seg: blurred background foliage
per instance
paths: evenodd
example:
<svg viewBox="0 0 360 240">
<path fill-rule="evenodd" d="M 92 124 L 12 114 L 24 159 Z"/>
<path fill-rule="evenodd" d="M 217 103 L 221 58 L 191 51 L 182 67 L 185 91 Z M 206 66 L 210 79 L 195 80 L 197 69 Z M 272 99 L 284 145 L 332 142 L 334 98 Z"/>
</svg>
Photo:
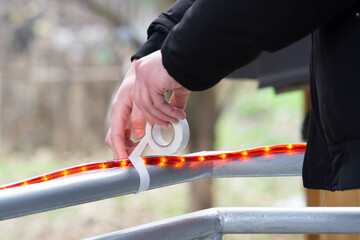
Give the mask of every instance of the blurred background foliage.
<svg viewBox="0 0 360 240">
<path fill-rule="evenodd" d="M 146 39 L 146 30 L 151 21 L 162 11 L 166 10 L 173 2 L 168 0 L 66 0 L 60 1 L 30 0 L 4 0 L 0 9 L 0 114 L 0 185 L 61 168 L 86 162 L 112 159 L 112 153 L 105 145 L 104 140 L 109 121 L 109 106 L 113 95 L 121 83 L 123 76 L 130 64 L 129 58 Z M 202 93 L 193 93 L 187 113 L 191 126 L 192 141 L 187 151 L 218 150 L 234 150 L 265 145 L 301 141 L 300 131 L 303 114 L 303 92 L 297 91 L 276 95 L 271 88 L 257 90 L 257 82 L 243 79 L 242 81 L 224 80 L 213 89 Z M 190 212 L 189 200 L 194 195 L 190 184 L 186 183 L 133 195 L 125 196 L 0 222 L 0 239 L 76 239 L 93 236 Z M 280 178 L 217 179 L 212 183 L 210 200 L 211 206 L 290 206 L 297 207 L 305 205 L 300 178 L 296 177 Z M 225 239 L 301 239 L 301 235 L 242 235 L 238 236 L 226 236 Z M 198 124 L 208 126 L 201 130 Z"/>
</svg>

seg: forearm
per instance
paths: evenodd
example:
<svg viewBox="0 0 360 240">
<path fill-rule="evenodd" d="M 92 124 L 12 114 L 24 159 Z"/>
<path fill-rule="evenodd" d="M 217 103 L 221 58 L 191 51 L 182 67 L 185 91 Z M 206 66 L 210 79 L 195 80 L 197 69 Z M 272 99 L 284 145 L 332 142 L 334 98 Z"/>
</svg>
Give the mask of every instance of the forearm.
<svg viewBox="0 0 360 240">
<path fill-rule="evenodd" d="M 355 0 L 342 1 L 300 0 L 287 1 L 283 0 L 197 0 L 186 13 L 180 23 L 174 27 L 168 35 L 162 47 L 163 64 L 170 75 L 185 87 L 191 90 L 203 90 L 213 86 L 228 74 L 252 61 L 264 51 L 272 52 L 285 47 L 310 33 L 318 27 L 341 13 L 353 4 Z"/>
</svg>

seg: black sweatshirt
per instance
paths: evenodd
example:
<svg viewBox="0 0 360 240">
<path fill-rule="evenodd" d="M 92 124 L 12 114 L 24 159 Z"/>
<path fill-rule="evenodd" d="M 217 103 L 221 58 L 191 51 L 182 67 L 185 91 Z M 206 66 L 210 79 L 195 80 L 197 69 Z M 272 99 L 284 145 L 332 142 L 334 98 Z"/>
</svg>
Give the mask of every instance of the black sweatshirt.
<svg viewBox="0 0 360 240">
<path fill-rule="evenodd" d="M 160 15 L 150 26 L 148 31 L 149 41 L 143 46 L 152 45 L 142 52 L 143 56 L 159 49 L 161 43 L 158 39 L 159 34 L 167 35 L 166 39 L 162 46 L 163 64 L 171 76 L 188 89 L 194 91 L 207 89 L 213 86 L 230 73 L 252 61 L 264 51 L 272 52 L 283 48 L 309 34 L 322 24 L 328 21 L 343 12 L 353 4 L 356 0 L 331 0 L 327 1 L 317 0 L 298 0 L 294 1 L 278 0 L 220 0 L 199 0 L 195 1 L 183 0 L 178 0 L 167 12 Z M 138 52 L 134 58 L 142 57 Z"/>
<path fill-rule="evenodd" d="M 303 167 L 304 187 L 331 190 L 342 190 L 360 188 L 360 112 L 358 106 L 360 99 L 360 0 L 354 0 L 247 0 L 201 0 L 193 1 L 180 0 L 168 11 L 153 22 L 149 29 L 149 41 L 144 45 L 153 46 L 140 49 L 138 57 L 146 55 L 161 48 L 164 66 L 171 76 L 185 87 L 193 91 L 206 89 L 212 87 L 228 74 L 252 61 L 264 51 L 272 52 L 285 47 L 314 31 L 313 40 L 310 78 L 311 104 L 310 127 L 307 147 Z M 155 36 L 163 33 L 162 38 Z"/>
<path fill-rule="evenodd" d="M 131 60 L 138 59 L 158 50 L 160 50 L 163 43 L 166 37 L 172 28 L 181 21 L 182 18 L 185 13 L 192 5 L 195 0 L 182 0 L 178 1 L 168 9 L 166 13 L 163 13 L 156 19 L 151 23 L 147 31 L 148 39 L 141 47 L 131 58 Z"/>
</svg>

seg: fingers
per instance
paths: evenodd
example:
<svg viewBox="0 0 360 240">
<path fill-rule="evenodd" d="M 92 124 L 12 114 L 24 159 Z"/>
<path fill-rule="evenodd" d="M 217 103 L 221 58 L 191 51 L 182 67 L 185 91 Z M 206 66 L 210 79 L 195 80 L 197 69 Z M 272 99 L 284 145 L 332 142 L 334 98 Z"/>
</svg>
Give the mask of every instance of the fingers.
<svg viewBox="0 0 360 240">
<path fill-rule="evenodd" d="M 188 96 L 190 91 L 183 87 L 171 77 L 163 66 L 161 52 L 157 51 L 137 61 L 135 65 L 136 78 L 132 96 L 134 104 L 140 109 L 145 119 L 152 123 L 160 125 L 166 128 L 169 122 L 177 122 L 178 119 L 185 119 L 185 114 L 184 110 Z M 175 94 L 171 103 L 169 104 L 165 99 L 164 93 L 168 90 L 172 90 Z"/>
<path fill-rule="evenodd" d="M 158 93 L 156 94 L 151 94 L 154 107 L 155 108 L 163 114 L 167 116 L 171 116 L 171 117 L 176 120 L 171 122 L 176 122 L 178 118 L 179 119 L 184 119 L 185 117 L 185 113 L 182 109 L 176 108 L 167 102 L 166 102 L 164 94 Z"/>
<path fill-rule="evenodd" d="M 107 133 L 105 140 L 106 144 L 110 147 L 113 153 L 113 157 L 114 159 L 118 159 L 115 149 L 114 150 L 113 145 L 111 139 L 111 127 L 110 127 Z"/>
<path fill-rule="evenodd" d="M 134 60 L 125 76 L 123 81 L 117 93 L 114 101 L 111 106 L 111 126 L 109 130 L 105 139 L 106 144 L 111 148 L 115 159 L 127 158 L 129 153 L 136 145 L 131 139 L 130 141 L 131 133 L 129 123 L 132 121 L 137 131 L 135 131 L 134 135 L 140 138 L 145 127 L 145 121 L 138 109 L 133 110 L 133 105 L 132 92 L 134 87 L 135 81 L 135 68 L 136 60 Z M 133 111 L 134 115 L 129 122 L 130 116 Z"/>
<path fill-rule="evenodd" d="M 130 139 L 131 135 L 130 129 L 126 129 L 125 132 L 125 150 L 127 155 L 130 155 L 133 151 L 140 141 L 136 141 L 136 142 Z M 105 139 L 106 144 L 112 149 L 113 149 L 113 147 L 111 139 L 111 126 L 108 131 L 107 135 Z M 114 149 L 113 153 L 114 155 L 114 159 L 119 159 L 117 156 L 115 149 Z"/>
<path fill-rule="evenodd" d="M 145 133 L 146 122 L 139 108 L 134 104 L 133 107 L 131 117 L 131 130 L 135 138 L 141 138 Z"/>
<path fill-rule="evenodd" d="M 133 100 L 135 104 L 142 113 L 143 117 L 152 125 L 153 124 L 157 124 L 165 128 L 168 126 L 168 122 L 176 122 L 178 118 L 170 116 L 164 113 L 163 110 L 159 110 L 155 105 L 151 96 L 152 93 L 150 93 L 148 87 L 140 84 L 136 85 L 135 86 L 133 92 Z M 162 97 L 162 101 L 166 102 L 165 101 L 164 95 L 160 95 L 160 102 Z M 157 103 L 157 105 L 161 108 L 163 105 Z"/>
<path fill-rule="evenodd" d="M 120 102 L 114 102 L 112 106 L 112 118 L 110 134 L 111 146 L 113 153 L 115 159 L 127 158 L 128 157 L 125 146 L 126 132 L 125 132 L 129 117 L 131 109 L 131 106 L 126 106 L 124 103 Z"/>
<path fill-rule="evenodd" d="M 187 100 L 190 93 L 190 91 L 184 88 L 182 89 L 178 89 L 174 90 L 169 102 L 171 105 L 179 109 L 184 110 L 186 106 Z"/>
<path fill-rule="evenodd" d="M 105 141 L 112 149 L 115 159 L 126 158 L 136 145 L 130 138 L 131 133 L 128 124 L 130 119 L 131 125 L 131 129 L 135 137 L 139 138 L 143 136 L 145 132 L 145 124 L 147 120 L 151 125 L 156 124 L 166 128 L 169 122 L 175 123 L 179 119 L 185 119 L 185 114 L 184 110 L 190 91 L 183 87 L 170 76 L 162 64 L 162 60 L 161 52 L 157 51 L 133 63 L 124 80 L 116 96 L 116 99 L 112 105 L 111 112 L 112 121 L 111 126 L 107 134 Z M 170 103 L 166 102 L 164 94 L 167 90 L 173 90 L 173 94 Z"/>
<path fill-rule="evenodd" d="M 107 145 L 111 148 L 112 148 L 111 135 L 111 127 L 110 127 L 105 138 L 105 141 Z"/>
</svg>

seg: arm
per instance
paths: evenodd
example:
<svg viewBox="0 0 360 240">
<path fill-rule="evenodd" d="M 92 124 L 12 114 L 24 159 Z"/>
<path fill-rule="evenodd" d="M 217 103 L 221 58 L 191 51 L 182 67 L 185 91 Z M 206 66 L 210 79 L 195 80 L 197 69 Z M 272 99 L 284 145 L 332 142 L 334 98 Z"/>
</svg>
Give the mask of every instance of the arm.
<svg viewBox="0 0 360 240">
<path fill-rule="evenodd" d="M 126 74 L 113 102 L 111 108 L 111 125 L 106 136 L 105 141 L 113 151 L 114 159 L 124 158 L 132 152 L 137 143 L 131 140 L 131 133 L 138 138 L 143 137 L 145 130 L 145 118 L 151 123 L 155 122 L 167 127 L 167 123 L 176 121 L 176 119 L 185 117 L 184 109 L 189 90 L 184 89 L 174 80 L 167 87 L 174 90 L 173 95 L 170 102 L 172 106 L 178 108 L 171 115 L 165 114 L 158 110 L 154 110 L 151 115 L 146 111 L 142 112 L 133 102 L 133 92 L 136 74 L 135 68 L 136 60 L 148 55 L 160 49 L 168 33 L 182 18 L 187 9 L 193 4 L 194 0 L 178 0 L 166 13 L 162 13 L 150 26 L 148 30 L 148 40 L 131 58 L 132 62 L 130 68 Z M 147 87 L 141 93 L 137 95 L 147 103 L 153 102 L 147 92 Z M 162 107 L 169 108 L 168 104 L 162 104 Z M 155 86 L 153 83 L 151 87 Z"/>
<path fill-rule="evenodd" d="M 114 159 L 126 158 L 134 149 L 138 144 L 131 139 L 131 133 L 138 138 L 144 136 L 146 120 L 150 125 L 157 124 L 165 128 L 167 127 L 169 122 L 175 122 L 179 119 L 184 119 L 186 115 L 184 111 L 188 96 L 190 92 L 169 76 L 164 68 L 162 67 L 160 50 L 155 52 L 138 60 L 134 60 L 119 89 L 111 106 L 111 125 L 106 136 L 105 141 L 112 150 Z M 172 90 L 173 93 L 169 103 L 165 101 L 164 93 L 168 90 Z M 149 79 L 157 79 L 152 82 Z M 149 111 L 145 109 L 153 108 Z"/>
<path fill-rule="evenodd" d="M 310 33 L 323 24 L 349 8 L 357 0 L 330 0 L 326 1 L 320 0 L 294 0 L 290 1 L 282 0 L 221 0 L 197 0 L 186 13 L 180 23 L 172 29 L 162 47 L 163 65 L 170 75 L 183 86 L 191 90 L 203 90 L 211 87 L 234 70 L 247 64 L 253 60 L 264 51 L 275 51 L 285 47 Z"/>
</svg>

